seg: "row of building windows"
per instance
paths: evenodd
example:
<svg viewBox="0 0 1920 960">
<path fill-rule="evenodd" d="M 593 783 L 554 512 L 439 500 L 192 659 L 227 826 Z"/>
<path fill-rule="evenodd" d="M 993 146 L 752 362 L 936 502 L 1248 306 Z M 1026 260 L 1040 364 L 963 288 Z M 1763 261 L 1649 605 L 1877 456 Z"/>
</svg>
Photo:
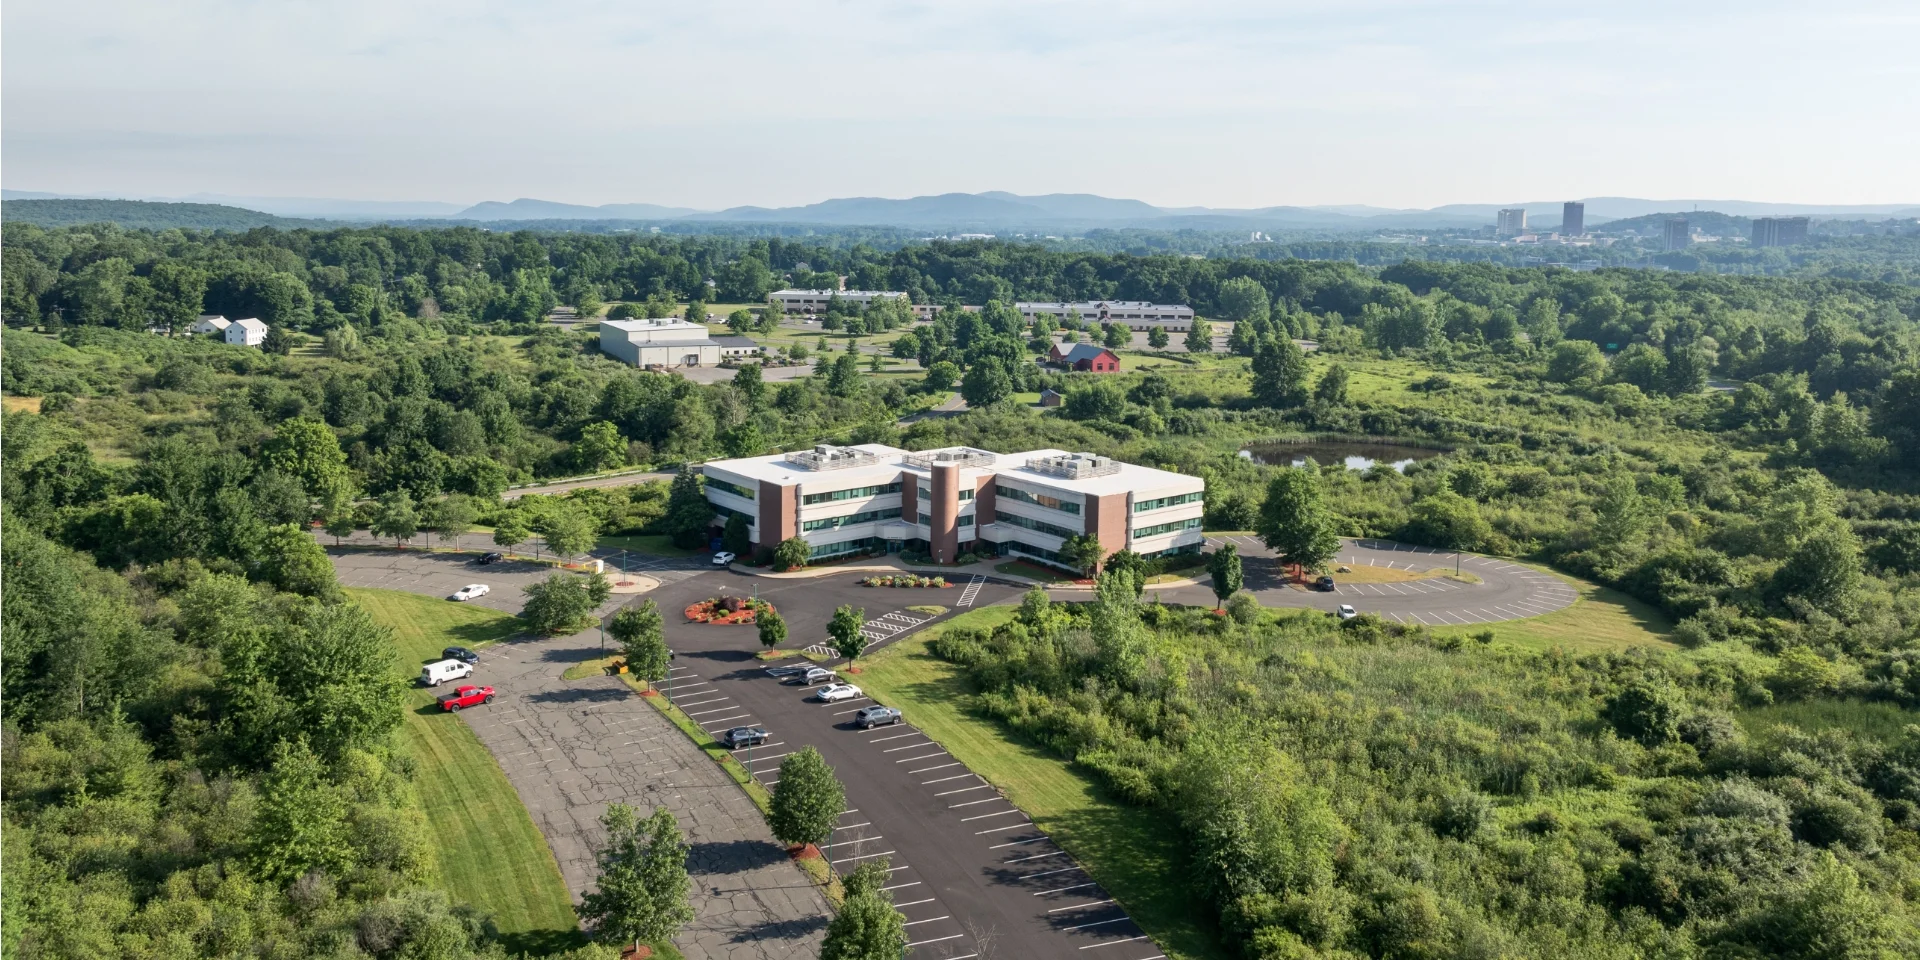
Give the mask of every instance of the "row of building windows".
<svg viewBox="0 0 1920 960">
<path fill-rule="evenodd" d="M 706 481 L 707 488 L 720 490 L 751 501 L 756 499 L 754 491 L 744 486 L 715 478 L 709 477 Z"/>
<path fill-rule="evenodd" d="M 970 514 L 958 517 L 956 523 L 958 527 L 970 527 L 974 525 L 975 521 L 975 516 Z M 932 528 L 934 521 L 932 514 L 919 514 L 919 523 Z"/>
<path fill-rule="evenodd" d="M 1152 511 L 1169 507 L 1203 501 L 1204 494 L 1199 492 L 1183 494 L 1136 502 L 1134 508 L 1135 513 Z"/>
<path fill-rule="evenodd" d="M 995 524 L 1006 524 L 1033 530 L 1061 538 L 1069 538 L 1077 535 L 1079 531 L 1009 513 L 995 513 Z"/>
<path fill-rule="evenodd" d="M 918 495 L 919 499 L 927 500 L 931 500 L 930 487 L 926 484 L 922 484 L 917 485 Z M 962 489 L 958 493 L 956 498 L 960 501 L 969 501 L 975 498 L 975 490 Z"/>
<path fill-rule="evenodd" d="M 1183 520 L 1176 521 L 1135 529 L 1132 535 L 1137 539 L 1146 538 L 1178 531 L 1198 529 L 1202 526 L 1202 518 L 1191 518 Z"/>
<path fill-rule="evenodd" d="M 740 511 L 715 503 L 709 504 L 718 516 L 729 519 L 736 515 L 744 517 L 749 525 L 754 524 L 757 519 L 754 515 L 744 511 Z"/>
<path fill-rule="evenodd" d="M 1081 514 L 1081 505 L 1077 502 L 1062 500 L 1048 495 L 1032 493 L 1021 489 L 995 485 L 996 495 L 1076 515 Z"/>
<path fill-rule="evenodd" d="M 809 551 L 809 559 L 816 559 L 858 553 L 870 552 L 881 545 L 879 538 L 869 537 L 831 543 L 812 545 Z"/>
<path fill-rule="evenodd" d="M 804 521 L 801 529 L 806 532 L 824 529 L 834 529 L 844 526 L 881 520 L 896 519 L 902 516 L 902 511 L 899 507 L 879 510 L 867 511 L 851 515 Z"/>
<path fill-rule="evenodd" d="M 902 488 L 901 483 L 897 481 L 890 484 L 879 485 L 820 493 L 803 494 L 802 503 L 807 505 L 899 493 Z"/>
<path fill-rule="evenodd" d="M 1010 552 L 1034 557 L 1062 564 L 1068 563 L 1056 552 L 1014 540 L 1012 541 L 1002 541 L 1001 546 Z"/>
<path fill-rule="evenodd" d="M 1202 552 L 1204 543 L 1193 543 L 1148 553 L 1141 555 L 1146 559 L 1152 559 L 1164 557 L 1198 554 Z"/>
</svg>

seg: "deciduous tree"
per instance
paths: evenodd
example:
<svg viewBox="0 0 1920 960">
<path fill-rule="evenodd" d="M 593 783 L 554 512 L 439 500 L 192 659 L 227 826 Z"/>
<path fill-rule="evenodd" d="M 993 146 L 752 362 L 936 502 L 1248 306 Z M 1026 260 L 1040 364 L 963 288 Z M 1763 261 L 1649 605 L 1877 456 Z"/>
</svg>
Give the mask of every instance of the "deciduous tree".
<svg viewBox="0 0 1920 960">
<path fill-rule="evenodd" d="M 780 765 L 778 778 L 770 804 L 768 825 L 776 838 L 789 845 L 820 844 L 830 839 L 842 811 L 846 808 L 845 793 L 833 770 L 813 747 L 808 746 L 788 756 Z"/>
</svg>

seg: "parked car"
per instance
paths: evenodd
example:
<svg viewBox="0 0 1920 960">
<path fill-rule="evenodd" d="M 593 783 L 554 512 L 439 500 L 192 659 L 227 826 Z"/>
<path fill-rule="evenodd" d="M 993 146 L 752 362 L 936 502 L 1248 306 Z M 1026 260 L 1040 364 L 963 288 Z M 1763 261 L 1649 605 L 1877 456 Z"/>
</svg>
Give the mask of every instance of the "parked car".
<svg viewBox="0 0 1920 960">
<path fill-rule="evenodd" d="M 833 671 L 817 667 L 809 667 L 804 672 L 788 675 L 781 681 L 786 685 L 795 685 L 812 686 L 830 682 L 836 679 L 836 675 Z"/>
<path fill-rule="evenodd" d="M 1333 592 L 1335 589 L 1335 582 L 1333 577 L 1329 575 L 1322 575 L 1313 583 L 1314 589 L 1325 592 Z"/>
<path fill-rule="evenodd" d="M 469 648 L 457 646 L 451 646 L 443 650 L 443 659 L 455 660 L 470 664 L 478 664 L 480 659 L 478 654 Z"/>
<path fill-rule="evenodd" d="M 451 692 L 440 697 L 438 701 L 443 710 L 455 713 L 464 707 L 492 702 L 495 694 L 494 688 L 490 686 L 463 685 Z"/>
<path fill-rule="evenodd" d="M 769 737 L 768 731 L 759 727 L 743 727 L 732 728 L 724 732 L 719 739 L 721 743 L 730 749 L 738 749 L 746 746 L 765 744 Z"/>
<path fill-rule="evenodd" d="M 765 667 L 765 672 L 772 677 L 781 678 L 802 674 L 811 668 L 804 664 L 776 664 Z"/>
<path fill-rule="evenodd" d="M 714 553 L 711 562 L 713 566 L 727 566 L 733 563 L 737 558 L 735 553 L 724 551 Z"/>
<path fill-rule="evenodd" d="M 454 592 L 449 599 L 458 602 L 464 602 L 490 594 L 490 587 L 484 584 L 469 584 Z"/>
<path fill-rule="evenodd" d="M 420 677 L 421 686 L 434 687 L 446 681 L 462 679 L 471 676 L 474 670 L 473 664 L 456 659 L 447 659 L 424 665 Z"/>
<path fill-rule="evenodd" d="M 1337 609 L 1337 615 L 1339 619 L 1346 620 L 1355 618 L 1359 615 L 1356 610 L 1352 605 L 1342 604 Z"/>
<path fill-rule="evenodd" d="M 868 729 L 877 726 L 895 724 L 903 721 L 903 716 L 901 711 L 895 708 L 880 706 L 873 706 L 859 711 L 854 717 L 856 726 L 861 729 Z"/>
<path fill-rule="evenodd" d="M 858 687 L 850 684 L 838 683 L 832 683 L 820 688 L 815 695 L 821 702 L 829 703 L 858 698 L 863 695 Z"/>
<path fill-rule="evenodd" d="M 475 562 L 479 565 L 489 565 L 504 560 L 503 554 L 499 552 L 488 552 L 481 555 Z"/>
</svg>

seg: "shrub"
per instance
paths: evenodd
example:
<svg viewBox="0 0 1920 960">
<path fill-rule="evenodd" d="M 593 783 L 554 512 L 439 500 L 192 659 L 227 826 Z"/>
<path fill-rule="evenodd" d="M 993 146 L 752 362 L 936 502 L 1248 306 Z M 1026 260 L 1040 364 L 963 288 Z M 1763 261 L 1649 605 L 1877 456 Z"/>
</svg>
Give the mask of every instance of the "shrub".
<svg viewBox="0 0 1920 960">
<path fill-rule="evenodd" d="M 805 566 L 810 554 L 810 547 L 804 539 L 796 536 L 782 541 L 774 550 L 773 565 L 776 572 L 785 572 Z"/>
<path fill-rule="evenodd" d="M 1441 799 L 1432 827 L 1440 835 L 1463 841 L 1472 839 L 1491 826 L 1495 820 L 1494 808 L 1490 798 L 1471 790 L 1457 792 Z"/>
</svg>

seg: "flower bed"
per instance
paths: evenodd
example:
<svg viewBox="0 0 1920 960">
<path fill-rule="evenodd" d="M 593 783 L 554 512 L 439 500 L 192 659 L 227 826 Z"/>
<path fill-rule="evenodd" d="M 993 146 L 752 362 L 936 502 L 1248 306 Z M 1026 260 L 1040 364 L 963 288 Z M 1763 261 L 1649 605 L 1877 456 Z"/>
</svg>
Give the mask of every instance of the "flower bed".
<svg viewBox="0 0 1920 960">
<path fill-rule="evenodd" d="M 939 588 L 945 588 L 955 586 L 943 577 L 939 576 L 926 577 L 910 574 L 865 577 L 861 582 L 864 586 L 871 587 Z"/>
<path fill-rule="evenodd" d="M 755 602 L 746 598 L 730 597 L 718 597 L 698 602 L 685 608 L 684 615 L 688 621 L 721 625 L 750 625 L 756 622 Z M 769 611 L 775 610 L 771 604 L 760 602 Z"/>
</svg>

